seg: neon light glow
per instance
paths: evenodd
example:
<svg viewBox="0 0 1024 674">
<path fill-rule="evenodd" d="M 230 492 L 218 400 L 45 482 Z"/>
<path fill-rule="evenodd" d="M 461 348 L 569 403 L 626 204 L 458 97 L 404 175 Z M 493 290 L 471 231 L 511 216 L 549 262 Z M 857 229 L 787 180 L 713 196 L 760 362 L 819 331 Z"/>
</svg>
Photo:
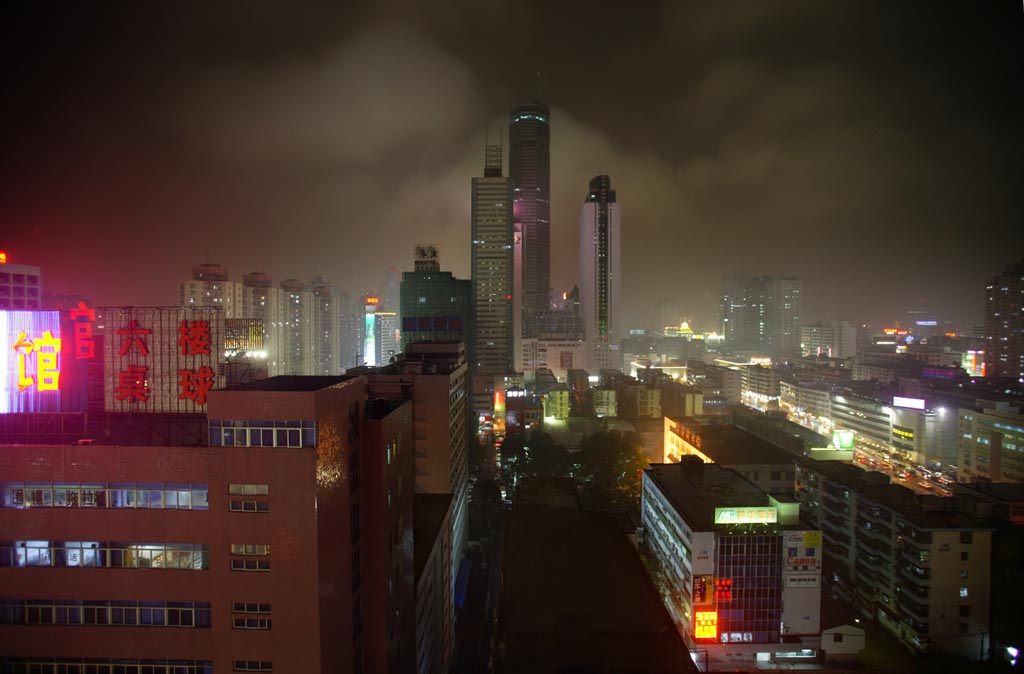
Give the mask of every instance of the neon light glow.
<svg viewBox="0 0 1024 674">
<path fill-rule="evenodd" d="M 75 309 L 70 310 L 69 317 L 74 327 L 74 351 L 76 359 L 91 359 L 95 357 L 95 343 L 92 330 L 92 325 L 95 320 L 95 310 L 87 307 L 84 302 L 79 301 Z"/>
<path fill-rule="evenodd" d="M 7 262 L 7 253 L 3 251 L 0 251 L 0 264 L 6 264 Z"/>
<path fill-rule="evenodd" d="M 837 448 L 846 450 L 854 448 L 854 431 L 850 430 L 841 430 L 834 430 L 832 435 L 833 441 L 833 446 Z"/>
<path fill-rule="evenodd" d="M 777 510 L 774 506 L 770 507 L 760 506 L 762 507 L 749 507 L 715 508 L 715 524 L 742 524 L 765 523 L 773 523 L 777 522 Z"/>
<path fill-rule="evenodd" d="M 379 300 L 380 301 L 378 297 L 370 296 L 371 297 L 367 297 L 366 302 L 367 305 L 375 305 L 379 304 Z"/>
<path fill-rule="evenodd" d="M 712 611 L 706 612 L 695 612 L 695 638 L 700 639 L 715 639 L 717 636 L 717 612 Z"/>
<path fill-rule="evenodd" d="M 376 341 L 375 337 L 376 327 L 376 315 L 373 313 L 365 313 L 365 320 L 364 355 L 364 363 L 369 366 L 376 366 Z M 370 304 L 370 300 L 375 300 L 378 298 L 368 298 L 367 303 Z"/>
<path fill-rule="evenodd" d="M 60 407 L 60 356 L 62 344 L 59 312 L 49 311 L 0 311 L 0 413 L 58 411 Z"/>
</svg>

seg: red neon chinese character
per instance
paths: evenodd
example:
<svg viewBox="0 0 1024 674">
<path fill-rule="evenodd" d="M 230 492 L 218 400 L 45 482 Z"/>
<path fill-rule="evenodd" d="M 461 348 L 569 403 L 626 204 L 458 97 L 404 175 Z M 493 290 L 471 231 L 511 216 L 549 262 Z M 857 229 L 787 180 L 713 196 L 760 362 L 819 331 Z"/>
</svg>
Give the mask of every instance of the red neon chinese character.
<svg viewBox="0 0 1024 674">
<path fill-rule="evenodd" d="M 210 367 L 204 366 L 196 370 L 179 369 L 179 400 L 189 399 L 201 405 L 206 404 L 206 394 L 212 388 L 215 381 L 214 371 Z"/>
<path fill-rule="evenodd" d="M 76 309 L 70 309 L 70 318 L 74 325 L 75 335 L 75 345 L 74 349 L 76 359 L 92 359 L 95 355 L 95 345 L 92 330 L 92 323 L 95 319 L 95 310 L 87 307 L 84 302 L 79 301 Z M 85 321 L 78 321 L 78 317 L 85 317 Z"/>
<path fill-rule="evenodd" d="M 209 322 L 204 320 L 190 321 L 182 320 L 178 329 L 179 337 L 178 342 L 182 355 L 210 355 L 210 331 Z"/>
<path fill-rule="evenodd" d="M 18 390 L 23 391 L 30 387 L 35 383 L 34 379 L 26 374 L 25 367 L 25 359 L 27 354 L 31 354 L 34 348 L 33 342 L 27 338 L 27 334 L 23 331 L 19 331 L 19 335 L 12 347 L 13 351 L 18 354 L 19 364 L 19 369 Z"/>
<path fill-rule="evenodd" d="M 128 400 L 131 402 L 147 402 L 149 394 L 146 384 L 146 378 L 148 367 L 131 365 L 126 370 L 119 373 L 118 386 L 114 389 L 117 400 Z"/>
<path fill-rule="evenodd" d="M 119 353 L 121 356 L 126 355 L 133 345 L 138 347 L 140 355 L 144 356 L 148 355 L 149 351 L 145 341 L 141 336 L 152 334 L 152 330 L 140 327 L 136 319 L 132 319 L 125 328 L 118 329 L 117 334 L 123 336 Z"/>
<path fill-rule="evenodd" d="M 43 331 L 43 336 L 34 342 L 37 349 L 37 365 L 38 391 L 54 391 L 59 389 L 59 379 L 60 373 L 58 363 L 58 355 L 61 351 L 62 339 L 55 338 L 50 331 Z"/>
</svg>

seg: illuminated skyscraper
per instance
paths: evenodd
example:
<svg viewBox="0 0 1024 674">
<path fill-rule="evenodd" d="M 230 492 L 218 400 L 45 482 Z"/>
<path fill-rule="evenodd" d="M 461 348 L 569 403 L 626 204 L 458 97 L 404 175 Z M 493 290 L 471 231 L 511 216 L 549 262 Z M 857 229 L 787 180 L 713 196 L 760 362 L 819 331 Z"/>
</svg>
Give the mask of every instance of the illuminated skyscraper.
<svg viewBox="0 0 1024 674">
<path fill-rule="evenodd" d="M 594 370 L 622 368 L 619 348 L 621 253 L 620 211 L 608 175 L 598 175 L 590 181 L 588 194 L 580 216 L 580 301 L 584 333 L 591 355 L 589 366 Z"/>
<path fill-rule="evenodd" d="M 509 172 L 514 192 L 514 220 L 521 225 L 523 247 L 523 310 L 527 317 L 550 306 L 550 107 L 535 95 L 534 100 L 518 105 L 510 111 L 509 126 L 510 153 Z M 523 327 L 529 332 L 532 321 L 526 320 Z"/>
<path fill-rule="evenodd" d="M 985 355 L 985 377 L 1010 377 L 1024 381 L 1024 259 L 1015 264 L 1008 265 L 1003 273 L 993 278 L 986 284 Z"/>
<path fill-rule="evenodd" d="M 514 339 L 512 314 L 513 270 L 512 184 L 510 179 L 502 176 L 502 146 L 486 146 L 484 176 L 472 178 L 472 295 L 475 329 L 469 345 L 473 394 L 476 408 L 481 409 L 487 406 L 493 392 L 494 375 L 507 373 L 511 370 Z"/>
<path fill-rule="evenodd" d="M 379 333 L 377 362 L 380 366 L 386 364 L 401 352 L 399 315 L 400 307 L 400 292 L 401 274 L 396 267 L 390 267 L 386 272 L 385 279 L 380 295 L 380 302 L 376 312 L 377 328 Z"/>
<path fill-rule="evenodd" d="M 468 342 L 472 334 L 471 295 L 471 281 L 456 278 L 449 272 L 440 270 L 437 249 L 433 246 L 417 246 L 414 271 L 403 272 L 400 290 L 402 349 L 407 351 L 410 344 L 421 342 Z"/>
<path fill-rule="evenodd" d="M 801 280 L 797 277 L 770 275 L 753 278 L 742 275 L 731 275 L 726 278 L 720 299 L 720 316 L 723 334 L 731 348 L 741 350 L 759 350 L 777 360 L 783 360 L 800 355 Z"/>
</svg>

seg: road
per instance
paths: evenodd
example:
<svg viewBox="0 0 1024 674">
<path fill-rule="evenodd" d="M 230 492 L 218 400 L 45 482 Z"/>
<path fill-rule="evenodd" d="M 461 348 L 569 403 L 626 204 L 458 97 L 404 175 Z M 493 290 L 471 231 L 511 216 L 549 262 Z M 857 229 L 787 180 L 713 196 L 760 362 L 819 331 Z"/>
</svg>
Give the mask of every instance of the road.
<svg viewBox="0 0 1024 674">
<path fill-rule="evenodd" d="M 856 465 L 866 470 L 878 471 L 890 476 L 893 483 L 902 485 L 918 493 L 925 494 L 933 494 L 941 496 L 951 496 L 952 492 L 948 488 L 948 484 L 916 474 L 919 469 L 899 462 L 883 454 L 864 445 L 858 445 L 855 451 Z"/>
</svg>

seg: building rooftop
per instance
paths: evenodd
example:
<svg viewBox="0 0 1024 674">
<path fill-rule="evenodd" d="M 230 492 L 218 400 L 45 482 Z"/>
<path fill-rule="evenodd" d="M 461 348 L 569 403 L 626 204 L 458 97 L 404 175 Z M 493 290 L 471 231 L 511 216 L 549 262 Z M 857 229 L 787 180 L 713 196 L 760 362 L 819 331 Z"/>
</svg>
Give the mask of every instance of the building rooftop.
<svg viewBox="0 0 1024 674">
<path fill-rule="evenodd" d="M 689 417 L 670 417 L 671 420 L 690 428 L 700 437 L 700 451 L 716 463 L 727 467 L 760 464 L 794 464 L 794 455 L 775 444 L 737 426 L 721 423 L 708 424 Z"/>
<path fill-rule="evenodd" d="M 698 671 L 636 553 L 608 513 L 542 506 L 521 508 L 510 513 L 505 544 L 499 630 L 501 659 L 494 670 L 500 674 L 519 673 L 542 674 L 560 672 L 694 672 Z"/>
<path fill-rule="evenodd" d="M 299 392 L 316 391 L 330 387 L 355 378 L 350 375 L 342 375 L 338 376 L 277 376 L 224 388 L 223 391 L 278 391 Z"/>
<path fill-rule="evenodd" d="M 746 478 L 735 471 L 716 464 L 705 464 L 698 457 L 684 456 L 679 464 L 651 464 L 644 472 L 672 503 L 685 521 L 695 530 L 709 531 L 714 527 L 715 508 L 750 506 L 770 506 L 769 495 Z"/>
<path fill-rule="evenodd" d="M 441 493 L 435 494 L 418 493 L 413 495 L 414 547 L 414 554 L 415 582 L 418 583 L 452 502 L 452 494 Z"/>
<path fill-rule="evenodd" d="M 954 510 L 956 500 L 952 497 L 940 497 L 936 495 L 918 495 L 904 486 L 890 483 L 888 476 L 880 472 L 866 471 L 853 465 L 830 461 L 813 461 L 803 465 L 809 469 L 861 495 L 865 498 L 894 512 L 916 526 L 928 529 L 976 529 L 981 526 L 980 522 Z"/>
</svg>

